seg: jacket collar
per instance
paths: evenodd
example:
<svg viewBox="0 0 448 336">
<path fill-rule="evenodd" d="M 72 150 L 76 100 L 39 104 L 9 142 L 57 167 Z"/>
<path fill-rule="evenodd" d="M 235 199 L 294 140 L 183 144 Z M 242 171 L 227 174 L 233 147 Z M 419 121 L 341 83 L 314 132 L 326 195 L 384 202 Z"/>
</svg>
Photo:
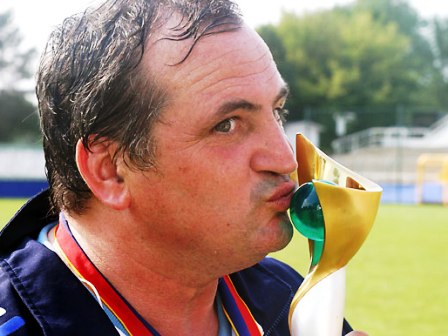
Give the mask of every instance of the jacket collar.
<svg viewBox="0 0 448 336">
<path fill-rule="evenodd" d="M 16 246 L 27 236 L 35 237 L 44 226 L 49 223 L 57 220 L 58 216 L 50 213 L 50 193 L 48 189 L 46 189 L 28 201 L 14 216 L 0 232 L 0 254 L 4 253 Z"/>
</svg>

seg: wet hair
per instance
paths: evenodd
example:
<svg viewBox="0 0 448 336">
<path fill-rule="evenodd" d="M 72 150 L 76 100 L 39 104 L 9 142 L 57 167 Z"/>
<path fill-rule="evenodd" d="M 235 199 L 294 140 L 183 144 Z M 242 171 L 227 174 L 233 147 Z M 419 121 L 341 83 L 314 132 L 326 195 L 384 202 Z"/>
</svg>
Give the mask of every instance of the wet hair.
<svg viewBox="0 0 448 336">
<path fill-rule="evenodd" d="M 156 144 L 151 135 L 151 129 L 167 102 L 167 96 L 174 93 L 167 92 L 150 74 L 141 72 L 140 65 L 149 37 L 160 31 L 172 14 L 179 16 L 179 24 L 162 37 L 174 41 L 191 40 L 190 48 L 179 63 L 187 59 L 196 43 L 204 36 L 238 29 L 242 23 L 238 7 L 231 0 L 109 0 L 100 6 L 68 18 L 52 33 L 42 56 L 37 76 L 36 88 L 46 164 L 46 171 L 51 191 L 51 198 L 54 212 L 65 210 L 81 214 L 92 194 L 78 171 L 75 158 L 77 142 L 81 139 L 85 148 L 89 149 L 89 144 L 96 141 L 111 141 L 118 145 L 116 155 L 122 155 L 127 165 L 143 170 L 154 166 Z"/>
</svg>

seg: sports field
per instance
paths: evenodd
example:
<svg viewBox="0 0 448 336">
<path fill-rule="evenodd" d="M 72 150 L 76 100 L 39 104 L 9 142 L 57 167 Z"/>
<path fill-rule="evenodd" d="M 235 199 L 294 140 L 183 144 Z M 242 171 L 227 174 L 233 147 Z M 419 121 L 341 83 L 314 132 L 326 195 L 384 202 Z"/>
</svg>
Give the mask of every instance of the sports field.
<svg viewBox="0 0 448 336">
<path fill-rule="evenodd" d="M 26 199 L 10 199 L 0 198 L 0 228 L 2 228 L 14 214 L 21 206 L 25 203 Z"/>
<path fill-rule="evenodd" d="M 390 205 L 382 205 L 375 224 L 366 242 L 348 266 L 346 316 L 354 328 L 369 332 L 370 336 L 395 336 L 448 335 L 448 208 L 436 205 L 412 206 Z M 308 261 L 307 242 L 297 233 L 291 244 L 284 250 L 273 255 L 287 262 L 303 274 L 306 273 Z M 0 200 L 0 227 L 25 200 Z"/>
</svg>

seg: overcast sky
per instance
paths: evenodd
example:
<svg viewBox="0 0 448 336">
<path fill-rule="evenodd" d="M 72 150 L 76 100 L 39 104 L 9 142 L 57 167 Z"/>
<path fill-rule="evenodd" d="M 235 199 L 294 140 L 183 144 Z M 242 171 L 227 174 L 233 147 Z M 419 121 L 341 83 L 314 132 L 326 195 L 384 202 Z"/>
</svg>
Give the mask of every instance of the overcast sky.
<svg viewBox="0 0 448 336">
<path fill-rule="evenodd" d="M 44 46 L 48 36 L 54 26 L 60 23 L 66 17 L 74 13 L 81 11 L 90 5 L 95 4 L 99 0 L 41 0 L 37 1 L 27 0 L 0 0 L 0 11 L 8 8 L 14 10 L 14 20 L 19 27 L 25 40 L 26 46 L 36 46 L 39 52 Z M 336 5 L 341 5 L 353 2 L 350 0 L 317 0 L 313 1 L 293 0 L 236 0 L 239 4 L 249 25 L 256 26 L 263 23 L 276 22 L 280 16 L 282 9 L 290 10 L 300 13 L 325 8 L 331 8 Z M 411 5 L 425 17 L 437 15 L 448 17 L 448 1 L 440 0 L 410 0 Z"/>
</svg>

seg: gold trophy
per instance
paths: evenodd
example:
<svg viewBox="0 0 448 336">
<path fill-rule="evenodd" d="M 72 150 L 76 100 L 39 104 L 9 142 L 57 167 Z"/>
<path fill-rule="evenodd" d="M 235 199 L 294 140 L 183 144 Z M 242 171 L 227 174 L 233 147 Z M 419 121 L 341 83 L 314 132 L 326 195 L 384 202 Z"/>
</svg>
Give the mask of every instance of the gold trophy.
<svg viewBox="0 0 448 336">
<path fill-rule="evenodd" d="M 301 134 L 296 134 L 296 151 L 298 165 L 297 174 L 299 188 L 293 196 L 290 209 L 291 220 L 298 231 L 308 238 L 311 262 L 308 273 L 293 299 L 290 307 L 289 320 L 291 336 L 341 336 L 343 322 L 345 299 L 345 273 L 346 265 L 357 252 L 365 240 L 374 222 L 380 201 L 382 189 L 375 183 L 349 170 L 326 155 Z"/>
</svg>

